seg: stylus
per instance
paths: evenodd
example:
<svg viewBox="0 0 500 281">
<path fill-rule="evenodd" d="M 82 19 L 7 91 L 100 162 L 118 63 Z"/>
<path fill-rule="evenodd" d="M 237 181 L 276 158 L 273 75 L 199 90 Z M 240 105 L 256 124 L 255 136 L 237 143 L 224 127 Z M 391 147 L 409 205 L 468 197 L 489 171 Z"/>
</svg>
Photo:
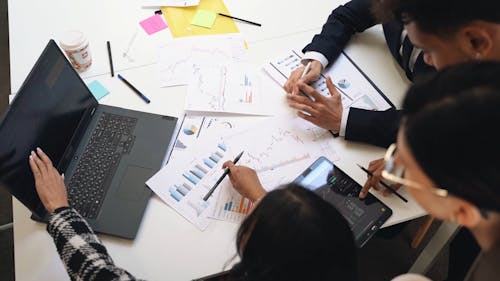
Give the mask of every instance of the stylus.
<svg viewBox="0 0 500 281">
<path fill-rule="evenodd" d="M 397 196 L 406 203 L 408 202 L 408 200 L 397 192 L 396 190 L 389 185 L 382 181 L 380 181 L 380 184 L 389 190 Z M 359 167 L 371 177 L 374 175 L 370 172 L 370 171 L 359 164 L 357 164 Z"/>
</svg>

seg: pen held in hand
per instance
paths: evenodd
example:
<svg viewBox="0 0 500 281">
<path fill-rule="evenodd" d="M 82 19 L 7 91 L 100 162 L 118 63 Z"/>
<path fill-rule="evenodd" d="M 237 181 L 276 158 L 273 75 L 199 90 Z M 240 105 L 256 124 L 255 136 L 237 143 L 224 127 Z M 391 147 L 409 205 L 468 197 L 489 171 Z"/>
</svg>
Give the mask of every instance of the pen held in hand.
<svg viewBox="0 0 500 281">
<path fill-rule="evenodd" d="M 382 181 L 380 181 L 380 184 L 389 190 L 407 204 L 408 200 L 400 194 L 393 188 L 389 185 Z M 363 171 L 367 173 L 370 177 L 374 175 L 369 171 L 369 170 L 358 164 L 357 164 Z"/>
<path fill-rule="evenodd" d="M 300 79 L 303 79 L 310 70 L 311 69 L 312 61 L 309 61 L 306 65 L 304 70 L 302 74 Z"/>
<path fill-rule="evenodd" d="M 230 169 L 228 168 L 226 168 L 224 172 L 214 185 L 205 196 L 202 200 L 207 201 L 208 199 L 212 194 L 225 177 L 230 173 Z M 243 155 L 244 151 L 242 151 L 236 156 L 233 162 L 235 164 L 238 162 L 242 155 Z"/>
</svg>

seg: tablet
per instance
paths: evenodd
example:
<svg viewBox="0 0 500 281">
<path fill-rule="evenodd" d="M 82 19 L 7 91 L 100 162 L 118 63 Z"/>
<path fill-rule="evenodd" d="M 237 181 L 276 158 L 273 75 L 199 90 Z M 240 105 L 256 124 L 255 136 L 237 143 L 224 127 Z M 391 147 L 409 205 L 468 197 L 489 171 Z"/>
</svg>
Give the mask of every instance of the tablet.
<svg viewBox="0 0 500 281">
<path fill-rule="evenodd" d="M 335 206 L 345 218 L 347 220 L 354 235 L 356 245 L 361 248 L 375 233 L 381 226 L 392 214 L 392 210 L 370 193 L 365 199 L 359 199 L 358 195 L 362 187 L 358 183 L 337 167 L 329 160 L 324 157 L 320 157 L 300 175 L 293 182 L 313 191 L 325 200 Z"/>
</svg>

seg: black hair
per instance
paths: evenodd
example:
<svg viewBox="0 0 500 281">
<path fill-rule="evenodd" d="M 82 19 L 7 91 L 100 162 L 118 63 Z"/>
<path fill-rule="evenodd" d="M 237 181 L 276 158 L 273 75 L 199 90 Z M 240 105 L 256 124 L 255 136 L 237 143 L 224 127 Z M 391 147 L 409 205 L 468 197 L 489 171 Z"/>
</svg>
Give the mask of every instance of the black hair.
<svg viewBox="0 0 500 281">
<path fill-rule="evenodd" d="M 500 62 L 476 62 L 459 65 L 445 69 L 416 82 L 409 90 L 403 104 L 404 117 L 402 128 L 407 143 L 414 157 L 424 171 L 438 186 L 484 210 L 500 211 L 500 133 L 498 129 L 500 122 Z"/>
<path fill-rule="evenodd" d="M 392 20 L 398 20 L 404 23 L 415 22 L 419 29 L 427 33 L 443 35 L 456 31 L 459 27 L 476 20 L 481 20 L 494 23 L 500 23 L 500 1 L 492 0 L 456 0 L 452 1 L 446 0 L 372 0 L 372 9 L 377 19 L 382 22 L 386 22 Z"/>
<path fill-rule="evenodd" d="M 311 281 L 328 280 L 357 280 L 356 263 L 356 249 L 352 233 L 345 219 L 336 209 L 313 192 L 295 184 L 288 184 L 282 188 L 269 192 L 240 226 L 237 236 L 237 246 L 240 252 L 241 261 L 231 269 L 232 280 L 257 280 L 261 281 L 272 280 L 307 280 Z"/>
</svg>

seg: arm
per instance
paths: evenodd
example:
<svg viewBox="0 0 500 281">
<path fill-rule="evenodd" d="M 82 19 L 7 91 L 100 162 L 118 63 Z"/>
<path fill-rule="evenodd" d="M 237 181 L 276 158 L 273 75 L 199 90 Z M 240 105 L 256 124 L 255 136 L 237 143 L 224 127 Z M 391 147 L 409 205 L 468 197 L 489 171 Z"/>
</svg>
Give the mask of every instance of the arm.
<svg viewBox="0 0 500 281">
<path fill-rule="evenodd" d="M 52 214 L 49 220 L 47 230 L 54 240 L 58 252 L 71 279 L 76 280 L 136 280 L 132 275 L 115 265 L 106 250 L 83 217 L 80 216 L 77 211 L 69 207 L 66 190 L 63 178 L 56 169 L 47 155 L 38 147 L 36 153 L 32 151 L 29 158 L 29 163 L 35 179 L 35 186 L 39 196 L 45 208 Z"/>
<path fill-rule="evenodd" d="M 114 264 L 105 247 L 99 240 L 85 220 L 74 208 L 64 207 L 58 209 L 50 218 L 47 230 L 52 237 L 56 246 L 58 252 L 71 279 L 72 280 L 137 280 L 130 273 L 118 267 Z"/>
<path fill-rule="evenodd" d="M 401 110 L 389 109 L 385 111 L 376 111 L 354 108 L 350 108 L 345 135 L 345 140 L 354 141 L 367 143 L 382 147 L 387 147 L 396 141 L 397 134 L 401 117 Z"/>
<path fill-rule="evenodd" d="M 311 43 L 306 46 L 303 50 L 304 53 L 313 51 L 314 52 L 318 52 L 325 56 L 329 63 L 333 62 L 343 50 L 354 33 L 358 32 L 362 32 L 368 28 L 373 26 L 377 23 L 371 12 L 371 0 L 353 0 L 343 5 L 340 6 L 333 11 L 328 18 L 327 22 L 323 25 L 321 33 L 314 36 Z"/>
</svg>

